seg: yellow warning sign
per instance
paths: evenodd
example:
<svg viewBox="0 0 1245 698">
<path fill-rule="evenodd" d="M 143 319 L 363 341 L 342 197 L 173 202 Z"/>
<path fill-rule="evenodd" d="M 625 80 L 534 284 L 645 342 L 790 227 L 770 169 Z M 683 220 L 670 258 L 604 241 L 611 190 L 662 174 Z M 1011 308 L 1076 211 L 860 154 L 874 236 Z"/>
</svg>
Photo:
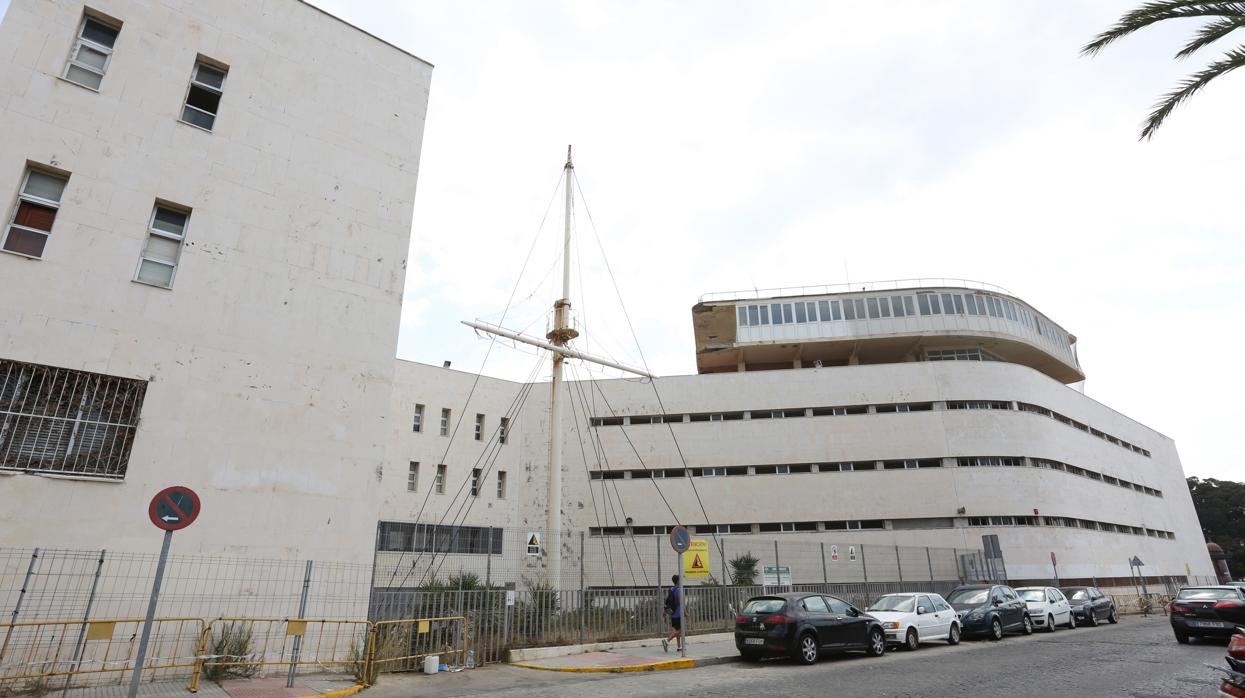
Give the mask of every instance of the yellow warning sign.
<svg viewBox="0 0 1245 698">
<path fill-rule="evenodd" d="M 113 636 L 116 624 L 115 621 L 105 621 L 101 622 L 90 622 L 88 625 L 87 640 L 111 640 Z"/>
<path fill-rule="evenodd" d="M 683 555 L 683 576 L 687 579 L 702 579 L 710 576 L 709 550 L 707 541 L 703 539 L 692 539 L 687 551 Z"/>
</svg>

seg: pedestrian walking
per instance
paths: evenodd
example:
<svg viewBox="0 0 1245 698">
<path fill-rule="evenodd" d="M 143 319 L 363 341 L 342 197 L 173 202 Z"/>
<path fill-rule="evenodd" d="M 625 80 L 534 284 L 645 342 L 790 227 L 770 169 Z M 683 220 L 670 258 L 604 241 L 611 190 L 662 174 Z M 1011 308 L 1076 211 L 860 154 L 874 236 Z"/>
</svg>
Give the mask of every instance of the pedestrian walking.
<svg viewBox="0 0 1245 698">
<path fill-rule="evenodd" d="M 679 576 L 675 575 L 671 577 L 673 586 L 666 595 L 663 607 L 663 615 L 668 617 L 671 628 L 669 635 L 662 640 L 663 651 L 667 652 L 670 640 L 676 641 L 677 651 L 682 651 L 682 647 L 680 635 L 683 605 L 679 585 Z"/>
</svg>

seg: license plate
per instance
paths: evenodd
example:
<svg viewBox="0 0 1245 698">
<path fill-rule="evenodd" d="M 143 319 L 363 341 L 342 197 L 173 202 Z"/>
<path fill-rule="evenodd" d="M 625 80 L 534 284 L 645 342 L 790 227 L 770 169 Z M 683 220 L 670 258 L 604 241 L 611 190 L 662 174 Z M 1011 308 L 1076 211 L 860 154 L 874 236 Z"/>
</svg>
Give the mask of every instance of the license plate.
<svg viewBox="0 0 1245 698">
<path fill-rule="evenodd" d="M 764 645 L 764 638 L 745 638 L 745 645 Z"/>
<path fill-rule="evenodd" d="M 1229 627 L 1228 623 L 1220 621 L 1188 621 L 1188 624 L 1192 627 L 1218 628 Z"/>
</svg>

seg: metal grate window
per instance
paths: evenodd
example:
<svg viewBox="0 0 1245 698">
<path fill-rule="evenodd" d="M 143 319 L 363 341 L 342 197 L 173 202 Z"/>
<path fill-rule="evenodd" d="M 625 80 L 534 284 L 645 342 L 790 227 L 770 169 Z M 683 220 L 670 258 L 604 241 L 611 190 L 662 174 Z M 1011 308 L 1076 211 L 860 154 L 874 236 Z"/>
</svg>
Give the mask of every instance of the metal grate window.
<svg viewBox="0 0 1245 698">
<path fill-rule="evenodd" d="M 17 362 L 0 359 L 0 469 L 67 474 L 116 479 L 124 478 L 147 385 L 146 381 Z"/>
</svg>

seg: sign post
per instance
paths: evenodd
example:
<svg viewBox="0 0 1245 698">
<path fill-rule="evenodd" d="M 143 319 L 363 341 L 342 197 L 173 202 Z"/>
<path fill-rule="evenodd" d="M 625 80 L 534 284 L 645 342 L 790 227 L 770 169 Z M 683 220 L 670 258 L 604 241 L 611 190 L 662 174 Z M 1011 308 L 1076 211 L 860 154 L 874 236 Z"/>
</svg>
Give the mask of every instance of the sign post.
<svg viewBox="0 0 1245 698">
<path fill-rule="evenodd" d="M 680 615 L 679 632 L 680 656 L 686 658 L 686 636 L 685 632 L 687 615 L 684 593 L 684 576 L 682 572 L 685 564 L 684 555 L 692 543 L 688 530 L 683 525 L 677 525 L 671 530 L 670 537 L 671 548 L 679 555 L 679 566 L 680 572 L 678 590 L 678 599 Z"/>
<path fill-rule="evenodd" d="M 1059 586 L 1059 577 L 1057 569 L 1056 555 L 1054 551 L 1050 551 L 1050 558 L 1053 570 L 1054 576 L 1054 582 L 1055 586 Z"/>
<path fill-rule="evenodd" d="M 136 698 L 139 689 L 153 622 L 171 543 L 173 531 L 185 528 L 195 521 L 200 512 L 200 500 L 195 492 L 184 486 L 174 486 L 162 490 L 151 500 L 148 511 L 149 518 L 154 525 L 164 531 L 162 546 L 134 665 L 133 673 L 128 693 L 129 698 Z"/>
</svg>

